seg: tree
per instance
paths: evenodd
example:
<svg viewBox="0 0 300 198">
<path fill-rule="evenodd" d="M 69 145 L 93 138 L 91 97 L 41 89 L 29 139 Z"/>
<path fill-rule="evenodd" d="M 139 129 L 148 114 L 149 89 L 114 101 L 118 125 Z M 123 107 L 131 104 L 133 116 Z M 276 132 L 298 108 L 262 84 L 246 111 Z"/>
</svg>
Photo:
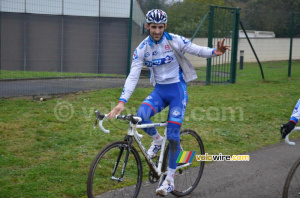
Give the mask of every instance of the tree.
<svg viewBox="0 0 300 198">
<path fill-rule="evenodd" d="M 167 7 L 171 5 L 168 0 L 137 0 L 137 1 L 139 4 L 142 10 L 145 14 L 150 10 L 153 9 L 157 9 L 155 8 L 159 9 L 166 10 Z"/>
<path fill-rule="evenodd" d="M 271 31 L 275 32 L 276 37 L 290 37 L 291 14 L 293 10 L 300 10 L 300 2 L 291 0 L 256 0 L 247 2 L 247 6 L 245 8 L 241 13 L 241 19 L 245 25 L 247 29 L 265 31 Z M 300 35 L 299 24 L 300 22 L 295 20 L 296 24 L 295 25 L 295 35 Z M 294 18 L 298 17 L 299 13 L 298 15 Z"/>
<path fill-rule="evenodd" d="M 172 7 L 167 10 L 168 18 L 168 31 L 188 37 L 192 37 L 198 27 L 206 15 L 209 11 L 209 5 L 226 6 L 231 6 L 234 4 L 221 0 L 184 0 L 186 1 L 174 3 Z M 199 34 L 198 32 L 197 37 L 207 37 L 208 31 L 208 17 L 205 22 L 201 28 Z"/>
</svg>

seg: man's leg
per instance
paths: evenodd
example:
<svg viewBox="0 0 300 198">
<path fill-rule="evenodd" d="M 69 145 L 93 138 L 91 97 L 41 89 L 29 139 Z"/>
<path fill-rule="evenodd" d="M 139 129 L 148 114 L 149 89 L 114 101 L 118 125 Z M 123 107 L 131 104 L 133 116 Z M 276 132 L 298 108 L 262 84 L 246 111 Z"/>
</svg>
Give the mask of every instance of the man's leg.
<svg viewBox="0 0 300 198">
<path fill-rule="evenodd" d="M 166 179 L 172 181 L 174 184 L 174 177 L 177 165 L 176 161 L 180 153 L 180 130 L 181 126 L 177 124 L 171 123 L 169 121 L 168 125 L 167 138 L 169 142 L 169 166 L 168 173 Z"/>
<path fill-rule="evenodd" d="M 180 130 L 181 126 L 175 123 L 173 123 L 169 121 L 167 127 L 167 138 L 169 142 L 169 165 L 167 175 L 164 181 L 160 187 L 156 190 L 156 192 L 162 195 L 166 195 L 175 189 L 174 182 L 174 178 L 176 170 L 177 165 L 176 162 L 178 157 L 180 153 L 180 137 L 179 139 L 180 134 Z"/>
<path fill-rule="evenodd" d="M 169 89 L 174 91 L 168 95 L 169 103 L 170 103 L 169 108 L 169 115 L 167 129 L 167 138 L 169 141 L 169 166 L 167 176 L 165 180 L 162 185 L 155 191 L 160 194 L 165 195 L 174 190 L 174 177 L 177 165 L 176 161 L 180 153 L 181 148 L 180 147 L 180 129 L 184 118 L 186 107 L 188 100 L 188 95 L 186 90 L 186 86 L 184 82 L 174 84 L 170 85 Z"/>
<path fill-rule="evenodd" d="M 167 106 L 162 99 L 155 89 L 154 90 L 145 100 L 144 100 L 142 104 L 139 108 L 137 113 L 137 117 L 138 116 L 142 118 L 142 120 L 141 124 L 151 124 L 152 122 L 150 119 L 152 116 L 161 111 Z M 148 151 L 149 156 L 153 158 L 154 157 L 155 157 L 158 152 L 161 148 L 162 141 L 163 137 L 158 133 L 155 127 L 151 127 L 153 128 L 148 128 L 142 129 L 153 138 L 153 141 L 151 146 Z"/>
</svg>

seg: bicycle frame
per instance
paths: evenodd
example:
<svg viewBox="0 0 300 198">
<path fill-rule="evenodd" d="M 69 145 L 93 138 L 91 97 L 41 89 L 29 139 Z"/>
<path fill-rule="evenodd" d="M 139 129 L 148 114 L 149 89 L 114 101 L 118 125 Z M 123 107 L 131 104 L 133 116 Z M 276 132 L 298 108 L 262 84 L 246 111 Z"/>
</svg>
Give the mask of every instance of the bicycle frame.
<svg viewBox="0 0 300 198">
<path fill-rule="evenodd" d="M 159 176 L 161 176 L 161 174 L 166 174 L 161 172 L 161 171 L 163 160 L 165 149 L 167 138 L 167 129 L 165 128 L 164 132 L 163 141 L 161 149 L 161 153 L 159 157 L 158 167 L 157 168 L 153 161 L 149 156 L 146 151 L 146 150 L 141 141 L 138 135 L 137 135 L 138 133 L 136 129 L 150 128 L 153 127 L 165 127 L 167 126 L 167 122 L 163 122 L 165 123 L 157 123 L 147 124 L 135 125 L 131 124 L 132 128 L 130 129 L 133 131 L 134 137 L 137 143 L 145 158 L 151 163 L 152 167 L 158 175 Z M 176 170 L 191 165 L 191 163 L 187 163 L 179 166 L 177 166 Z"/>
<path fill-rule="evenodd" d="M 129 128 L 127 134 L 127 136 L 134 137 L 134 138 L 137 143 L 139 148 L 151 167 L 156 173 L 159 177 L 160 177 L 167 174 L 167 171 L 163 173 L 162 172 L 162 167 L 164 154 L 166 145 L 167 137 L 167 130 L 166 125 L 167 127 L 167 122 L 158 123 L 146 124 L 133 124 L 131 121 L 129 124 Z M 149 128 L 153 128 L 151 127 L 165 127 L 162 145 L 161 149 L 161 153 L 159 157 L 158 165 L 157 168 L 155 164 L 153 161 L 147 153 L 147 152 L 140 138 L 144 137 L 138 133 L 137 129 Z M 125 161 L 123 166 L 121 178 L 115 178 L 114 176 L 115 170 L 116 172 L 115 167 L 111 178 L 111 180 L 116 180 L 120 182 L 122 181 L 129 153 L 127 151 Z M 99 124 L 100 129 L 105 133 L 109 133 L 109 130 L 107 130 L 103 127 L 102 123 L 104 118 L 108 116 L 106 115 L 105 115 L 101 117 Z M 193 163 L 186 163 L 181 165 L 177 166 L 176 170 L 179 169 L 186 167 L 191 165 Z M 120 151 L 120 152 L 117 160 L 115 166 L 116 167 L 119 163 L 120 158 L 123 152 L 123 150 Z M 141 121 L 141 118 L 137 117 L 133 117 L 138 120 Z M 96 121 L 97 123 L 97 119 L 96 117 Z M 96 113 L 97 115 L 97 110 Z"/>
<path fill-rule="evenodd" d="M 139 128 L 139 129 L 155 127 L 166 127 L 167 126 L 167 122 L 163 123 L 160 123 L 144 124 L 139 125 L 130 123 L 130 127 L 131 129 L 129 133 L 127 134 L 129 135 L 133 134 L 134 138 L 147 161 L 151 164 L 153 169 L 154 169 L 158 176 L 161 176 L 162 172 L 161 170 L 162 166 L 165 149 L 167 137 L 166 132 L 166 128 L 165 128 L 164 133 L 162 145 L 161 149 L 161 153 L 159 157 L 158 168 L 153 161 L 147 153 L 147 152 L 140 139 L 138 135 L 137 135 L 138 133 L 136 129 Z"/>
</svg>

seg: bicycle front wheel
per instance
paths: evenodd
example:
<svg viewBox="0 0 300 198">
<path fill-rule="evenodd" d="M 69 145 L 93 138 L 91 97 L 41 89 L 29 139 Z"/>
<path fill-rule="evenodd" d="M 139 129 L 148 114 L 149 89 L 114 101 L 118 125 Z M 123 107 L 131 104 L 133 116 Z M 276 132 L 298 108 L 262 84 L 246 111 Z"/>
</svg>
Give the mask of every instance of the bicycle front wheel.
<svg viewBox="0 0 300 198">
<path fill-rule="evenodd" d="M 283 198 L 291 198 L 295 197 L 299 198 L 300 196 L 300 157 L 294 164 L 292 168 L 290 170 L 286 179 L 283 191 Z"/>
<path fill-rule="evenodd" d="M 100 197 L 137 197 L 141 186 L 142 180 L 142 166 L 141 161 L 139 155 L 137 151 L 134 147 L 129 147 L 128 142 L 124 141 L 116 141 L 105 146 L 98 154 L 93 161 L 89 171 L 87 183 L 87 193 L 89 198 Z"/>
<path fill-rule="evenodd" d="M 184 168 L 178 169 L 175 174 L 174 180 L 175 190 L 171 192 L 174 195 L 180 197 L 185 196 L 191 193 L 196 187 L 201 179 L 204 168 L 204 161 L 197 161 L 195 156 L 194 156 L 192 160 L 191 165 Z M 195 151 L 195 155 L 202 155 L 205 154 L 204 147 L 203 143 L 199 135 L 194 131 L 190 129 L 185 129 L 180 132 L 180 144 L 182 151 Z M 177 164 L 177 166 L 183 165 L 181 164 Z"/>
</svg>

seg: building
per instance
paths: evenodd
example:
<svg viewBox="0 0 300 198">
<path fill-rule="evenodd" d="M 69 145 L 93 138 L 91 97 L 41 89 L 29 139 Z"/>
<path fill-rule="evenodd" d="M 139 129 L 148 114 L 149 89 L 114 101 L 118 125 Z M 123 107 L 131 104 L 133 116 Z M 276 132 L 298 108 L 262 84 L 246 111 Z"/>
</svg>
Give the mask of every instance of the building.
<svg viewBox="0 0 300 198">
<path fill-rule="evenodd" d="M 127 70 L 128 45 L 130 18 L 130 0 L 88 0 L 84 1 L 80 0 L 0 0 L 1 22 L 1 70 L 39 71 L 64 72 L 107 73 L 125 74 Z M 133 8 L 134 10 L 132 30 L 140 32 L 144 19 L 144 15 L 137 2 L 133 0 Z"/>
</svg>

